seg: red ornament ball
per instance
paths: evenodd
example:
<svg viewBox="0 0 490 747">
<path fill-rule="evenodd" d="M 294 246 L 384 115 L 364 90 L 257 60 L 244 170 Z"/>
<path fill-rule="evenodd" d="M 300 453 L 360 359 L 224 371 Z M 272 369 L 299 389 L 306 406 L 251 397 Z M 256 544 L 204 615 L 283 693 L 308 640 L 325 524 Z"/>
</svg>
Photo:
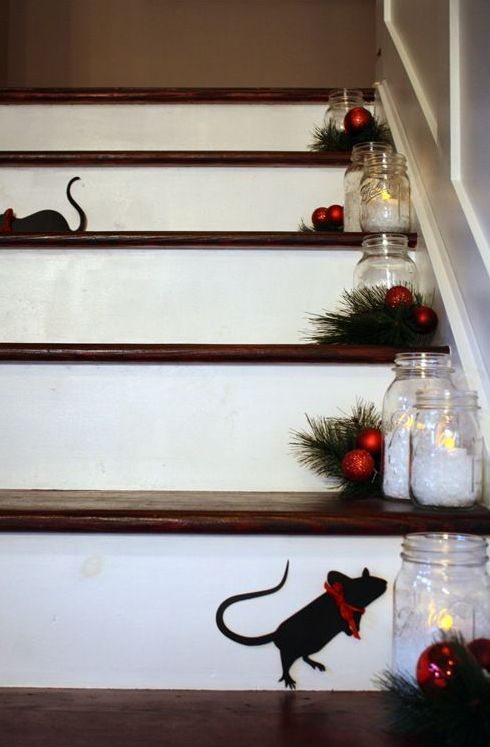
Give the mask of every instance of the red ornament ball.
<svg viewBox="0 0 490 747">
<path fill-rule="evenodd" d="M 330 223 L 328 212 L 329 214 L 329 208 L 325 207 L 317 207 L 313 212 L 311 217 L 312 223 L 315 229 L 325 228 Z"/>
<path fill-rule="evenodd" d="M 356 442 L 357 447 L 368 452 L 374 457 L 376 458 L 380 456 L 383 444 L 383 435 L 380 429 L 372 428 L 367 428 L 359 432 Z"/>
<path fill-rule="evenodd" d="M 397 285 L 388 289 L 385 296 L 385 306 L 388 308 L 393 310 L 401 305 L 412 306 L 414 303 L 414 297 L 409 288 L 401 285 Z"/>
<path fill-rule="evenodd" d="M 344 210 L 342 205 L 334 204 L 329 207 L 327 212 L 328 216 L 329 223 L 336 227 L 340 227 L 343 225 L 344 215 Z"/>
<path fill-rule="evenodd" d="M 452 646 L 444 642 L 433 644 L 423 651 L 417 662 L 416 671 L 416 679 L 421 689 L 428 695 L 435 695 L 450 686 L 458 674 L 459 663 Z"/>
<path fill-rule="evenodd" d="M 341 464 L 341 468 L 345 478 L 353 482 L 365 482 L 371 478 L 375 470 L 375 463 L 371 454 L 366 449 L 355 449 L 346 453 L 343 458 Z"/>
<path fill-rule="evenodd" d="M 438 318 L 436 312 L 431 307 L 422 305 L 420 306 L 415 306 L 412 311 L 412 319 L 419 334 L 429 334 L 435 331 L 438 323 Z"/>
<path fill-rule="evenodd" d="M 467 647 L 476 659 L 479 665 L 489 673 L 490 673 L 490 639 L 480 638 L 469 643 Z"/>
<path fill-rule="evenodd" d="M 368 127 L 372 125 L 374 120 L 373 116 L 365 107 L 355 107 L 348 111 L 344 118 L 344 128 L 346 133 L 350 135 L 356 135 L 360 133 Z"/>
</svg>

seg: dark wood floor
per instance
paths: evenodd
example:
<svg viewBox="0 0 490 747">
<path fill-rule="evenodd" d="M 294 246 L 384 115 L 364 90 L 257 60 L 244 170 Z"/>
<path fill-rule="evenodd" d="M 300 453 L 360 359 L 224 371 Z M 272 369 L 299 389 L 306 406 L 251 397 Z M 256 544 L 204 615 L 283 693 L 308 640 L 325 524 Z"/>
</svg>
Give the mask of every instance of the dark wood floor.
<svg viewBox="0 0 490 747">
<path fill-rule="evenodd" d="M 0 689 L 0 747 L 416 747 L 433 747 L 428 741 L 389 734 L 387 728 L 387 716 L 384 710 L 383 696 L 379 693 L 175 691 L 61 690 Z"/>
</svg>

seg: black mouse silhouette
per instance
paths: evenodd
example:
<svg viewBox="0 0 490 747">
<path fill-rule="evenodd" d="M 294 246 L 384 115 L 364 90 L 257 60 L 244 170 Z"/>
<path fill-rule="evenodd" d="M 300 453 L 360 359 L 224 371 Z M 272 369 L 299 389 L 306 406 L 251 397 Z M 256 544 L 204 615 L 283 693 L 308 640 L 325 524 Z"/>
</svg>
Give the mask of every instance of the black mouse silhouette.
<svg viewBox="0 0 490 747">
<path fill-rule="evenodd" d="M 338 571 L 332 570 L 328 574 L 324 593 L 281 623 L 274 632 L 260 636 L 248 637 L 234 632 L 227 627 L 223 619 L 226 609 L 235 603 L 275 593 L 283 587 L 287 578 L 289 566 L 289 560 L 282 578 L 278 585 L 268 589 L 235 595 L 222 602 L 216 613 L 216 622 L 219 629 L 225 636 L 238 643 L 249 646 L 263 645 L 272 642 L 279 648 L 282 666 L 282 675 L 279 681 L 283 681 L 286 687 L 295 689 L 296 683 L 289 673 L 292 664 L 300 657 L 312 668 L 325 672 L 325 665 L 311 659 L 310 655 L 319 651 L 340 632 L 360 639 L 359 631 L 360 621 L 365 608 L 385 592 L 388 583 L 383 579 L 372 576 L 365 567 L 360 578 L 351 578 Z"/>
<path fill-rule="evenodd" d="M 59 232 L 78 232 L 85 230 L 86 226 L 86 216 L 84 212 L 71 195 L 71 185 L 81 177 L 74 177 L 69 182 L 66 189 L 67 199 L 77 211 L 80 217 L 79 227 L 72 231 L 68 223 L 62 214 L 54 210 L 42 210 L 22 218 L 16 218 L 13 210 L 10 208 L 0 215 L 0 233 L 15 233 L 19 232 L 26 233 Z"/>
</svg>

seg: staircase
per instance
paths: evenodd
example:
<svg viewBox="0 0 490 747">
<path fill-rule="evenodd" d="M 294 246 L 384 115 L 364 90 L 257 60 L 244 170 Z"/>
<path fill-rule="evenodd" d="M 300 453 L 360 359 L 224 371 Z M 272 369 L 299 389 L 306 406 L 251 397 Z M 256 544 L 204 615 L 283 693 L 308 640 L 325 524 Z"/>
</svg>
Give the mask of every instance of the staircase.
<svg viewBox="0 0 490 747">
<path fill-rule="evenodd" d="M 490 532 L 488 512 L 419 511 L 407 505 L 374 500 L 341 504 L 323 481 L 298 465 L 289 446 L 291 431 L 305 427 L 305 413 L 328 415 L 350 410 L 357 396 L 381 404 L 396 349 L 304 344 L 307 314 L 334 306 L 341 290 L 351 285 L 362 234 L 299 234 L 297 227 L 317 206 L 343 202 L 342 178 L 349 156 L 307 152 L 312 125 L 322 121 L 328 90 L 5 91 L 0 97 L 4 150 L 0 154 L 0 202 L 21 216 L 49 207 L 71 217 L 64 190 L 71 176 L 81 176 L 73 191 L 89 217 L 86 234 L 0 235 L 2 290 L 0 297 L 0 397 L 3 425 L 0 437 L 0 654 L 2 687 L 141 688 L 200 690 L 281 690 L 279 653 L 274 646 L 247 648 L 222 637 L 215 624 L 215 610 L 229 595 L 276 586 L 289 559 L 288 581 L 278 594 L 232 608 L 228 625 L 248 635 L 261 635 L 322 593 L 326 575 L 332 568 L 357 577 L 365 567 L 388 581 L 388 592 L 374 603 L 363 620 L 362 641 L 338 635 L 319 656 L 328 668 L 324 674 L 296 661 L 294 675 L 301 690 L 372 690 L 373 676 L 389 664 L 391 653 L 391 586 L 398 568 L 401 535 L 417 530 Z M 409 239 L 429 287 L 434 282 L 423 245 L 414 233 Z"/>
</svg>

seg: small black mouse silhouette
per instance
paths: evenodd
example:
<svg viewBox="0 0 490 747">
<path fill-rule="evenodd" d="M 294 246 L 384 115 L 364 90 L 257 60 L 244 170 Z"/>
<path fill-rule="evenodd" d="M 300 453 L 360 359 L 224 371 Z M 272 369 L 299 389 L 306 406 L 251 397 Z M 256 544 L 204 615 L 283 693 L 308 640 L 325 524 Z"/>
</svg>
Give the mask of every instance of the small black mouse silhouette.
<svg viewBox="0 0 490 747">
<path fill-rule="evenodd" d="M 54 210 L 42 210 L 22 218 L 16 218 L 12 209 L 10 208 L 0 215 L 0 233 L 31 233 L 54 232 L 60 233 L 69 231 L 72 232 L 79 232 L 85 230 L 86 226 L 86 216 L 84 212 L 71 195 L 71 185 L 81 177 L 74 177 L 69 181 L 66 191 L 67 199 L 77 211 L 80 217 L 80 222 L 78 228 L 71 230 L 68 223 L 62 214 Z"/>
<path fill-rule="evenodd" d="M 366 607 L 386 591 L 387 582 L 383 579 L 372 576 L 365 567 L 360 578 L 351 578 L 338 571 L 331 570 L 328 574 L 324 593 L 281 623 L 274 632 L 260 636 L 248 637 L 231 631 L 226 625 L 223 618 L 226 609 L 237 602 L 272 594 L 280 590 L 286 582 L 289 565 L 288 560 L 283 577 L 277 586 L 269 589 L 235 595 L 222 602 L 216 613 L 216 622 L 220 631 L 231 640 L 247 646 L 257 646 L 273 642 L 280 650 L 282 669 L 282 675 L 279 681 L 284 681 L 285 686 L 295 690 L 296 684 L 289 671 L 293 663 L 300 657 L 314 669 L 325 671 L 325 665 L 311 659 L 309 655 L 319 651 L 338 634 L 342 632 L 360 639 L 359 630 L 360 621 Z"/>
</svg>

